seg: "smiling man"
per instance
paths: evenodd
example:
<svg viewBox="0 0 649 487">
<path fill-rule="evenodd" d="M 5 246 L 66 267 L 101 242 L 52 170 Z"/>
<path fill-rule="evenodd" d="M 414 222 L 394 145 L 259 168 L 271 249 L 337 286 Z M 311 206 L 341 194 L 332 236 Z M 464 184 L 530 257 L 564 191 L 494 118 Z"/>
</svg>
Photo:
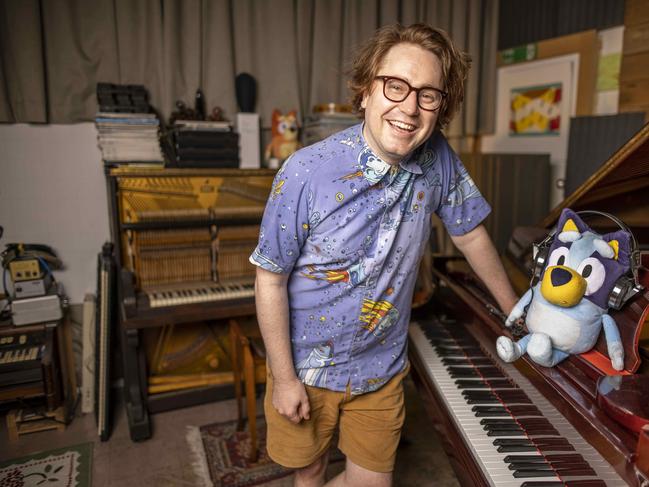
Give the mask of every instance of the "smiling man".
<svg viewBox="0 0 649 487">
<path fill-rule="evenodd" d="M 269 372 L 265 402 L 268 453 L 274 461 L 296 470 L 296 486 L 323 486 L 328 450 L 334 431 L 339 428 L 339 447 L 346 456 L 346 470 L 326 485 L 391 486 L 396 453 L 405 414 L 402 381 L 408 370 L 407 333 L 417 269 L 429 238 L 433 211 L 442 219 L 452 239 L 491 291 L 506 314 L 517 301 L 496 252 L 481 222 L 491 210 L 441 132 L 462 102 L 469 57 L 457 49 L 444 32 L 419 23 L 408 27 L 395 25 L 382 28 L 358 51 L 351 73 L 352 104 L 365 121 L 295 153 L 278 171 L 263 219 L 259 243 L 249 260 L 257 266 L 256 297 L 258 319 L 268 354 Z"/>
</svg>

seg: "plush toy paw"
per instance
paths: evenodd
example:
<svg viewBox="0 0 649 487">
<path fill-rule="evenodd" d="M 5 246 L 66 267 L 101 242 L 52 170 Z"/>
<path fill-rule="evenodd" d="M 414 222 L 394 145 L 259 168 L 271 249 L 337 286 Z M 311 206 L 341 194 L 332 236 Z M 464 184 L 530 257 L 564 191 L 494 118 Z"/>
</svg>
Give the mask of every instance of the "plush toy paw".
<svg viewBox="0 0 649 487">
<path fill-rule="evenodd" d="M 527 351 L 528 355 L 537 363 L 544 366 L 549 367 L 553 366 L 552 361 L 553 349 L 551 340 L 549 336 L 542 333 L 533 333 L 528 344 Z"/>
<path fill-rule="evenodd" d="M 496 347 L 498 355 L 503 361 L 508 362 L 512 362 L 518 359 L 522 354 L 520 346 L 509 338 L 504 336 L 497 338 Z"/>
<path fill-rule="evenodd" d="M 608 350 L 609 356 L 611 360 L 612 366 L 617 371 L 623 370 L 624 366 L 624 351 L 621 342 L 614 342 L 608 345 Z"/>
</svg>

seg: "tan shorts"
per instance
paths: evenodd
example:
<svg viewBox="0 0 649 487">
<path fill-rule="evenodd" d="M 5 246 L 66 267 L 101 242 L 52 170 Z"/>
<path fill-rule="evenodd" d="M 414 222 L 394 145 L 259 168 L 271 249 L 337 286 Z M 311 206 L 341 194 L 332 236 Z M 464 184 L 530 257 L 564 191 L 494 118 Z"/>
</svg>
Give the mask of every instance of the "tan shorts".
<svg viewBox="0 0 649 487">
<path fill-rule="evenodd" d="M 306 386 L 310 404 L 310 419 L 295 424 L 279 414 L 272 405 L 272 376 L 268 373 L 264 404 L 267 426 L 267 450 L 272 460 L 286 467 L 293 468 L 302 468 L 311 464 L 327 451 L 336 428 L 339 423 L 339 449 L 355 464 L 374 472 L 392 472 L 405 415 L 403 379 L 409 370 L 409 366 L 376 391 L 361 395 L 351 396 L 348 388 L 347 392 L 337 392 L 315 387 Z"/>
</svg>

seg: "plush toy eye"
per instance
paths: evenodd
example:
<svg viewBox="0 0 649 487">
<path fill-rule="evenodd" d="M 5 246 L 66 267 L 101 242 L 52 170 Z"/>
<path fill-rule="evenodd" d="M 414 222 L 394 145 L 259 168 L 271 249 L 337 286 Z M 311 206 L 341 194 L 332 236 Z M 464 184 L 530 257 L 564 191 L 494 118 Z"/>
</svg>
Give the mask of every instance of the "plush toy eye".
<svg viewBox="0 0 649 487">
<path fill-rule="evenodd" d="M 593 257 L 591 257 L 582 261 L 576 271 L 587 281 L 587 289 L 585 295 L 591 295 L 600 289 L 604 282 L 606 274 L 605 268 L 599 260 Z"/>
<path fill-rule="evenodd" d="M 569 250 L 567 247 L 557 247 L 551 254 L 549 258 L 547 266 L 565 265 Z"/>
<path fill-rule="evenodd" d="M 278 129 L 279 133 L 283 133 L 286 131 L 287 127 L 287 123 L 285 122 L 280 122 L 278 126 Z"/>
</svg>

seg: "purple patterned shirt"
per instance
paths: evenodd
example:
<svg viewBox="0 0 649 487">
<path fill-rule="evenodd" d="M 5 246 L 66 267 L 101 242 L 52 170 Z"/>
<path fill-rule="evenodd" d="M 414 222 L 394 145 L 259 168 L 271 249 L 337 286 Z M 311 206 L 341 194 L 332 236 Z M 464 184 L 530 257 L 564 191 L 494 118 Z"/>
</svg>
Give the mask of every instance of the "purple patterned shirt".
<svg viewBox="0 0 649 487">
<path fill-rule="evenodd" d="M 304 384 L 344 392 L 349 383 L 352 394 L 360 394 L 376 390 L 405 368 L 407 360 L 407 332 L 418 266 L 430 234 L 432 211 L 437 213 L 451 235 L 463 235 L 478 225 L 490 213 L 490 208 L 442 134 L 437 131 L 409 157 L 398 165 L 390 166 L 374 154 L 365 141 L 361 123 L 293 154 L 277 173 L 263 217 L 258 245 L 249 260 L 270 272 L 290 274 L 288 282 L 292 351 L 296 372 Z"/>
</svg>

